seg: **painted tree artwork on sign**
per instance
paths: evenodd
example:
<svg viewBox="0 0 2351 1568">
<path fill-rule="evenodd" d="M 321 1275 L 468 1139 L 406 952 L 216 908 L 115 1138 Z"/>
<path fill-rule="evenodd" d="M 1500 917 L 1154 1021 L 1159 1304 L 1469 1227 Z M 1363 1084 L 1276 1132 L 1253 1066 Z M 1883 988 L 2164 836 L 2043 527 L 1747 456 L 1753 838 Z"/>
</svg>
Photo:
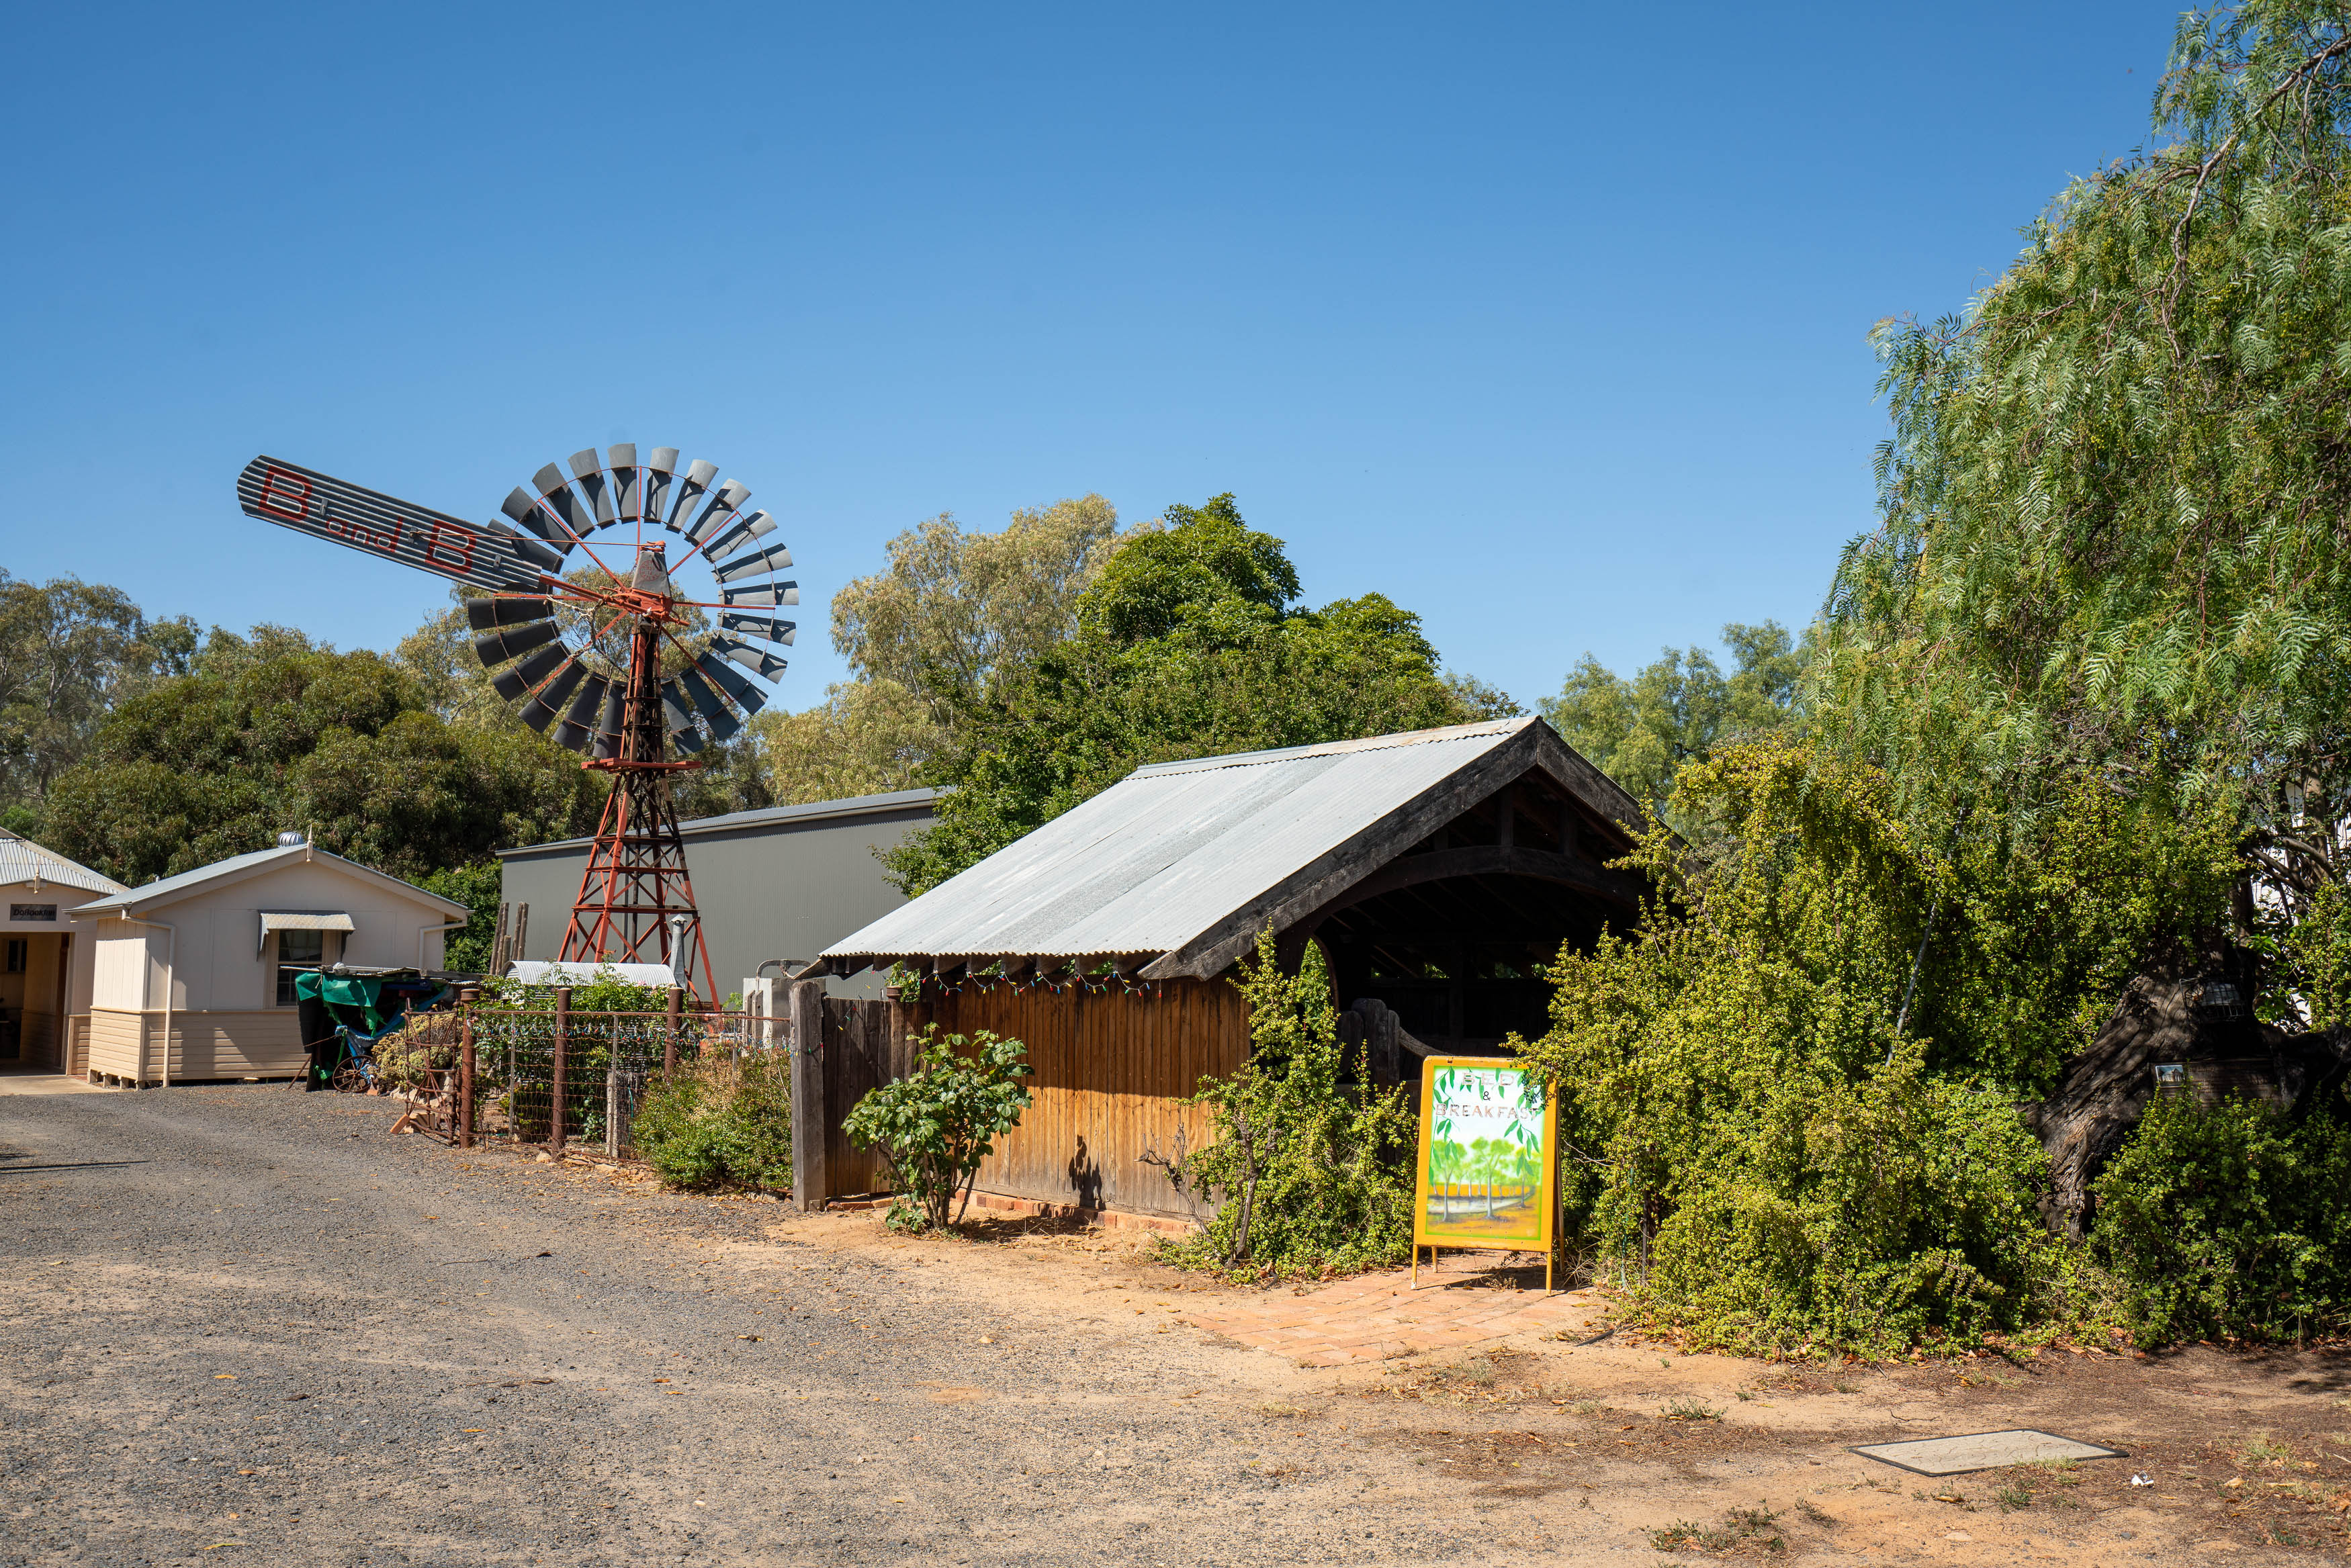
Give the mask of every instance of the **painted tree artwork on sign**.
<svg viewBox="0 0 2351 1568">
<path fill-rule="evenodd" d="M 1552 1229 L 1550 1169 L 1553 1121 L 1543 1079 L 1520 1066 L 1493 1062 L 1433 1059 L 1425 1064 L 1419 1189 L 1416 1228 L 1420 1243 L 1462 1247 L 1540 1250 L 1547 1245 Z"/>
</svg>

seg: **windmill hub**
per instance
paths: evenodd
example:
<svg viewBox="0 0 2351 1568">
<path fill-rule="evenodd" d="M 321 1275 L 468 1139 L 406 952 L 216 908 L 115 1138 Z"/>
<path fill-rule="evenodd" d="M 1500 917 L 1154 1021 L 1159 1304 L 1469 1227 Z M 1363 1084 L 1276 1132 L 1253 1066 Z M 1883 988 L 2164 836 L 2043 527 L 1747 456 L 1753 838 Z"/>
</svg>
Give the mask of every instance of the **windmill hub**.
<svg viewBox="0 0 2351 1568">
<path fill-rule="evenodd" d="M 676 449 L 654 448 L 642 461 L 633 442 L 572 454 L 566 471 L 550 462 L 501 505 L 507 521 L 478 524 L 266 456 L 255 459 L 238 478 L 239 499 L 247 514 L 422 568 L 483 591 L 465 602 L 475 649 L 496 691 L 531 727 L 612 776 L 613 787 L 559 957 L 567 962 L 646 961 L 655 950 L 686 985 L 698 966 L 707 999 L 716 999 L 668 788 L 669 774 L 700 763 L 669 759 L 670 747 L 687 756 L 735 736 L 765 701 L 788 661 L 758 643 L 790 646 L 797 626 L 769 612 L 799 602 L 797 583 L 775 578 L 792 560 L 785 545 L 757 545 L 778 526 L 767 511 L 747 511 L 750 492 L 704 460 L 682 465 Z M 567 641 L 566 624 L 627 632 L 626 663 Z M 699 555 L 718 586 L 714 602 L 687 598 L 674 574 Z M 633 560 L 590 535 L 627 528 Z M 677 536 L 685 547 L 673 563 L 667 538 L 645 539 L 648 531 Z M 588 565 L 566 571 L 575 547 Z M 695 612 L 717 612 L 715 631 Z"/>
</svg>

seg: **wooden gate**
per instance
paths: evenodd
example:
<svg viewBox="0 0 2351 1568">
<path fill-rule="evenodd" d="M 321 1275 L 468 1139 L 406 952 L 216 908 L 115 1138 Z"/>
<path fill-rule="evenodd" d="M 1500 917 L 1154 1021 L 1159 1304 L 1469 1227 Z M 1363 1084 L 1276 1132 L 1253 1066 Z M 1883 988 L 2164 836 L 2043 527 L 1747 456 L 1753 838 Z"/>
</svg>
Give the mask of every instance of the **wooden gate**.
<svg viewBox="0 0 2351 1568">
<path fill-rule="evenodd" d="M 825 1198 L 862 1195 L 884 1189 L 889 1179 L 880 1151 L 858 1149 L 841 1129 L 844 1118 L 864 1095 L 911 1072 L 915 1053 L 892 1023 L 893 1004 L 884 1001 L 825 997 L 822 1009 L 821 1052 L 826 1143 L 823 1188 Z"/>
</svg>

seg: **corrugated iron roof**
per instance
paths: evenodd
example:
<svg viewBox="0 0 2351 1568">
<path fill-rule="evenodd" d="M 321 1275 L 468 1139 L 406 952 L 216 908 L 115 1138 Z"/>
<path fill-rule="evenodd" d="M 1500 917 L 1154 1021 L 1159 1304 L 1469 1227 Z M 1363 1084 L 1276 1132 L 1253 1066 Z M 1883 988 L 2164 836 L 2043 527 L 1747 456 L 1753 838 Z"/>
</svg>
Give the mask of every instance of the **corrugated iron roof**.
<svg viewBox="0 0 2351 1568">
<path fill-rule="evenodd" d="M 1172 952 L 1540 720 L 1515 719 L 1311 746 L 1191 760 L 1145 767 L 967 870 L 824 950 L 827 959 L 1053 957 Z"/>
<path fill-rule="evenodd" d="M 100 893 L 116 893 L 124 890 L 122 885 L 25 838 L 0 831 L 0 887 L 37 880 Z"/>
</svg>

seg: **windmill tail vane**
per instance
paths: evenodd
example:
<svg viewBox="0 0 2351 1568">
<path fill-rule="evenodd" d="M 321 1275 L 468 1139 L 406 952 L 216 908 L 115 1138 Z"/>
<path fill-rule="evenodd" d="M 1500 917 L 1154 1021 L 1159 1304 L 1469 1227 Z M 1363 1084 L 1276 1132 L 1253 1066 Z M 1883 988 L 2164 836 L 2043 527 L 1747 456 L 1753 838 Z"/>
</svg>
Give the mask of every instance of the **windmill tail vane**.
<svg viewBox="0 0 2351 1568">
<path fill-rule="evenodd" d="M 497 692 L 532 729 L 583 756 L 582 766 L 611 774 L 611 786 L 558 958 L 567 964 L 661 961 L 709 1004 L 717 999 L 669 786 L 674 774 L 701 766 L 693 754 L 731 739 L 761 707 L 789 661 L 762 645 L 792 645 L 797 625 L 772 611 L 799 603 L 798 584 L 775 577 L 792 562 L 785 545 L 761 544 L 778 526 L 767 511 L 748 511 L 749 490 L 703 460 L 681 466 L 677 450 L 622 444 L 572 454 L 566 470 L 549 462 L 502 503 L 503 520 L 480 524 L 267 456 L 254 458 L 237 480 L 241 506 L 248 515 L 446 577 L 474 590 L 465 602 L 475 649 Z M 691 598 L 675 576 L 700 556 L 717 597 Z"/>
</svg>

